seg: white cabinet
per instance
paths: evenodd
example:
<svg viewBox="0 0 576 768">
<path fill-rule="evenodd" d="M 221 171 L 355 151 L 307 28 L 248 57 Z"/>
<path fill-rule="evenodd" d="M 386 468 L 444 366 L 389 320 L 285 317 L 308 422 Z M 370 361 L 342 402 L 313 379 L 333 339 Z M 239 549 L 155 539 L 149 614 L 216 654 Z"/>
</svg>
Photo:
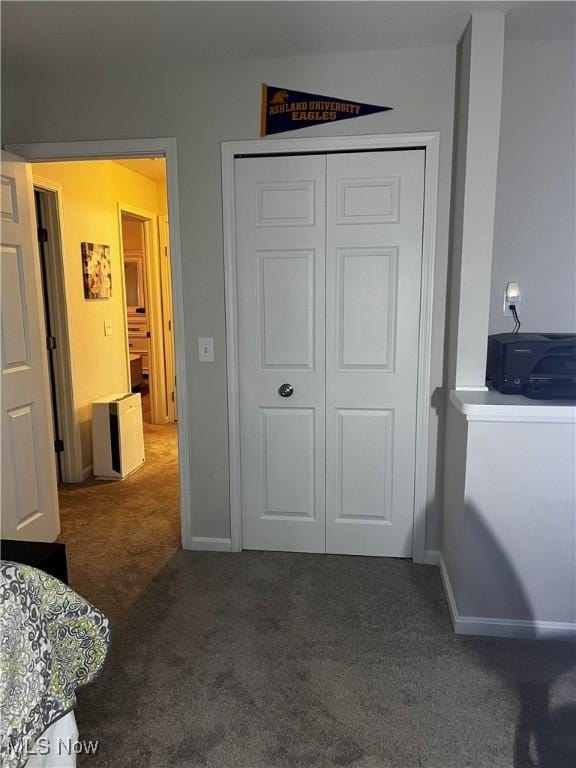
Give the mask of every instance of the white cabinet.
<svg viewBox="0 0 576 768">
<path fill-rule="evenodd" d="M 140 393 L 126 394 L 120 393 L 101 398 L 93 403 L 92 435 L 93 445 L 93 472 L 96 477 L 122 479 L 141 467 L 145 460 L 141 400 Z"/>
</svg>

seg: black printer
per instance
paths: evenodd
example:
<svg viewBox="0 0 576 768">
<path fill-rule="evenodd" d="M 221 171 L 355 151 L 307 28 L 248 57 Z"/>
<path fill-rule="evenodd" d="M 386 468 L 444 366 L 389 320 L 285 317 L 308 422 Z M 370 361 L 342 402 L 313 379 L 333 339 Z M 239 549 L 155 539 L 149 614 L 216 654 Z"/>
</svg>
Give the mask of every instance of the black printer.
<svg viewBox="0 0 576 768">
<path fill-rule="evenodd" d="M 493 388 L 505 394 L 520 394 L 535 399 L 576 399 L 576 334 L 550 333 L 546 334 L 524 333 L 506 333 L 491 335 L 488 340 L 487 373 L 487 383 Z"/>
</svg>

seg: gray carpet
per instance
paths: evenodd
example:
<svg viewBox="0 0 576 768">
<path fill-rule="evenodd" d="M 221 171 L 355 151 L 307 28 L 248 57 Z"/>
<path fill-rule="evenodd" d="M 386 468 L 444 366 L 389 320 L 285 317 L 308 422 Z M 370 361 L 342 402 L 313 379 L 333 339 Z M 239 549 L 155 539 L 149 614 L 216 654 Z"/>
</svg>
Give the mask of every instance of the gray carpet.
<svg viewBox="0 0 576 768">
<path fill-rule="evenodd" d="M 245 552 L 236 554 L 178 552 L 172 556 L 116 626 L 111 657 L 100 679 L 80 692 L 77 716 L 82 738 L 99 739 L 98 755 L 80 757 L 79 766 L 126 768 L 285 768 L 343 766 L 358 768 L 573 768 L 576 763 L 576 649 L 573 644 L 456 637 L 452 632 L 437 569 L 389 559 Z"/>
<path fill-rule="evenodd" d="M 146 460 L 142 468 L 121 482 L 90 479 L 83 483 L 63 485 L 58 489 L 61 524 L 61 540 L 66 544 L 70 585 L 86 599 L 96 605 L 114 622 L 124 616 L 166 563 L 180 549 L 180 535 L 177 435 L 175 424 L 163 426 L 144 424 L 145 452 Z"/>
</svg>

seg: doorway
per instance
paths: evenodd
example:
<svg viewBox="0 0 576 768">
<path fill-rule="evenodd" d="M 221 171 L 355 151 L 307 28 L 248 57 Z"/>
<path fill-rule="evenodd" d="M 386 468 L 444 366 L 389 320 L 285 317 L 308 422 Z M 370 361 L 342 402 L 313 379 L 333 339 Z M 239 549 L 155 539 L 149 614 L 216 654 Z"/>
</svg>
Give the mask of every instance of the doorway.
<svg viewBox="0 0 576 768">
<path fill-rule="evenodd" d="M 184 345 L 184 287 L 180 239 L 177 144 L 175 138 L 103 140 L 73 142 L 20 144 L 10 146 L 7 167 L 14 177 L 11 181 L 12 204 L 17 194 L 21 197 L 19 209 L 22 213 L 20 230 L 14 235 L 14 242 L 19 242 L 20 234 L 30 274 L 27 279 L 33 300 L 28 317 L 24 318 L 32 327 L 40 329 L 35 308 L 40 296 L 40 284 L 34 273 L 34 267 L 30 262 L 34 249 L 31 242 L 33 212 L 28 204 L 33 198 L 30 164 L 74 160 L 134 158 L 163 158 L 166 165 L 166 184 L 168 192 L 168 206 L 167 217 L 163 217 L 169 230 L 169 259 L 174 282 L 172 289 L 172 300 L 174 323 L 174 366 L 177 376 L 176 406 L 179 420 L 178 430 L 179 484 L 181 542 L 184 548 L 205 549 L 205 540 L 194 538 L 192 530 L 191 470 L 188 378 Z M 41 440 L 37 441 L 42 453 L 38 481 L 38 493 L 33 497 L 40 500 L 40 515 L 29 505 L 15 507 L 13 517 L 24 516 L 33 520 L 35 528 L 34 538 L 53 541 L 59 529 L 57 506 L 52 500 L 56 493 L 56 475 L 50 478 L 44 468 L 49 466 L 53 448 L 48 437 L 48 422 L 44 423 L 44 414 L 49 412 L 48 379 L 47 373 L 38 379 L 38 414 L 42 421 Z M 37 340 L 40 352 L 43 341 L 34 333 L 34 371 L 38 368 L 41 356 L 35 352 Z M 70 428 L 65 432 L 80 440 L 79 433 Z M 19 403 L 22 398 L 15 395 L 14 402 Z M 163 242 L 168 242 L 167 232 Z"/>
<path fill-rule="evenodd" d="M 150 316 L 150 302 L 148 296 L 148 281 L 146 277 L 146 265 L 150 259 L 146 251 L 144 232 L 144 221 L 121 210 L 122 245 L 126 302 L 127 324 L 130 370 L 131 392 L 140 392 L 142 400 L 142 413 L 144 422 L 152 423 L 150 400 L 150 341 L 151 335 L 149 330 Z"/>
<path fill-rule="evenodd" d="M 107 581 L 131 571 L 130 587 L 139 591 L 145 586 L 137 576 L 147 580 L 181 544 L 178 469 L 177 426 L 166 405 L 169 377 L 164 367 L 164 317 L 168 303 L 162 295 L 162 273 L 160 257 L 170 260 L 170 253 L 161 247 L 160 223 L 167 220 L 166 184 L 163 160 L 154 161 L 155 177 L 149 174 L 151 159 L 131 160 L 129 168 L 117 159 L 32 164 L 38 214 L 53 195 L 61 215 L 57 228 L 38 220 L 40 239 L 61 257 L 47 264 L 45 290 L 47 312 L 61 300 L 68 320 L 68 343 L 72 392 L 72 414 L 80 438 L 76 445 L 63 443 L 69 452 L 79 449 L 80 477 L 61 476 L 58 490 L 62 540 L 66 543 L 72 576 L 79 591 L 99 602 L 112 616 L 120 614 L 131 592 L 128 586 L 115 594 L 115 604 L 108 604 L 108 596 L 95 593 L 94 571 L 102 566 L 99 584 L 110 586 Z M 105 436 L 104 445 L 93 412 L 94 401 L 116 401 L 129 395 L 142 403 L 131 410 L 133 420 L 123 433 L 120 418 L 116 421 L 120 444 L 133 447 L 120 455 L 142 455 L 133 443 L 143 433 L 145 461 L 123 471 L 120 482 L 103 469 L 102 452 L 108 450 Z M 58 265 L 64 277 L 62 295 L 57 296 L 49 290 L 54 281 L 49 269 Z M 55 379 L 51 397 L 55 408 L 55 423 L 61 409 L 62 396 Z M 97 541 L 101 552 L 98 565 L 90 564 L 88 555 Z M 93 293 L 105 282 L 109 288 L 96 297 L 87 293 L 88 276 Z M 146 550 L 146 566 L 133 562 Z M 66 346 L 54 331 L 54 348 Z M 109 451 L 114 456 L 111 425 Z M 172 315 L 165 324 L 173 331 Z M 136 339 L 146 346 L 133 348 Z M 94 255 L 88 265 L 85 252 Z M 84 581 L 88 572 L 92 573 L 89 584 Z M 132 422 L 138 414 L 139 426 Z"/>
<path fill-rule="evenodd" d="M 135 208 L 124 203 L 119 203 L 122 257 L 124 270 L 125 302 L 130 370 L 131 390 L 141 392 L 144 419 L 150 424 L 170 424 L 176 421 L 176 379 L 174 365 L 173 313 L 169 245 L 166 237 L 167 217 Z M 138 161 L 131 161 L 130 168 L 138 168 Z"/>
</svg>

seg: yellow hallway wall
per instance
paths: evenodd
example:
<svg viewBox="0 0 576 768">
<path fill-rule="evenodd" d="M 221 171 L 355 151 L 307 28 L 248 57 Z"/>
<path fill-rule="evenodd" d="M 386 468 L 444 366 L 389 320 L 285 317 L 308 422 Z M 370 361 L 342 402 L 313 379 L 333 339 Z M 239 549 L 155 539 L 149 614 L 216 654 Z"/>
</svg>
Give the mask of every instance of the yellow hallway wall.
<svg viewBox="0 0 576 768">
<path fill-rule="evenodd" d="M 75 417 L 80 430 L 83 470 L 88 473 L 92 463 L 91 432 L 91 405 L 93 400 L 111 393 L 129 391 L 129 386 L 123 293 L 123 279 L 118 203 L 142 209 L 158 215 L 158 183 L 111 161 L 73 162 L 32 164 L 33 177 L 48 179 L 61 185 L 62 220 L 61 224 L 75 411 Z M 81 242 L 91 242 L 108 245 L 110 249 L 112 280 L 112 295 L 110 299 L 86 300 L 84 296 Z M 112 335 L 104 336 L 104 320 L 112 320 Z"/>
</svg>

